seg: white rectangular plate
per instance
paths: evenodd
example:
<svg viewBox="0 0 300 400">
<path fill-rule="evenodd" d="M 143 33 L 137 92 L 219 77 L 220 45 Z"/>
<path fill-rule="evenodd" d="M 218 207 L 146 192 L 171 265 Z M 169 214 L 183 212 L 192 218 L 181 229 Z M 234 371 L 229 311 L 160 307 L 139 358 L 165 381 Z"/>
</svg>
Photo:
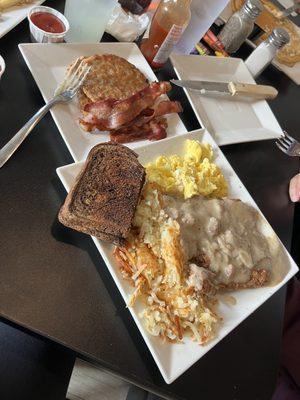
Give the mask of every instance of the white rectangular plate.
<svg viewBox="0 0 300 400">
<path fill-rule="evenodd" d="M 139 305 L 129 309 L 163 377 L 167 383 L 171 383 L 190 367 L 256 309 L 290 279 L 298 270 L 296 265 L 286 250 L 283 247 L 288 272 L 283 281 L 276 286 L 232 292 L 238 303 L 234 306 L 220 306 L 219 311 L 224 320 L 216 338 L 206 345 L 201 346 L 193 342 L 188 338 L 184 339 L 184 343 L 178 344 L 163 343 L 159 338 L 151 336 L 144 327 L 139 315 L 140 310 Z M 216 164 L 220 166 L 229 184 L 230 191 L 229 195 L 233 198 L 239 198 L 256 208 L 257 206 L 210 135 L 206 130 L 199 130 L 150 144 L 135 150 L 139 155 L 140 162 L 144 164 L 161 155 L 182 154 L 184 141 L 188 138 L 210 143 L 214 150 Z M 112 254 L 113 246 L 92 237 L 126 303 L 133 289 L 122 277 Z M 57 173 L 68 192 L 83 164 L 82 162 L 61 167 L 57 169 Z"/>
<path fill-rule="evenodd" d="M 42 1 L 36 1 L 32 3 L 13 7 L 3 11 L 3 12 L 0 17 L 0 38 L 2 37 L 22 21 L 26 18 L 28 14 L 32 7 L 42 4 L 45 0 L 40 0 Z M 29 31 L 29 26 L 28 29 Z"/>
<path fill-rule="evenodd" d="M 23 44 L 19 45 L 20 50 L 43 96 L 45 101 L 49 101 L 52 96 L 55 89 L 63 78 L 68 65 L 77 58 L 83 55 L 89 56 L 91 55 L 108 53 L 117 55 L 126 59 L 133 64 L 147 77 L 150 82 L 157 80 L 152 70 L 135 43 L 99 43 L 97 44 Z M 51 110 L 51 114 L 70 152 L 75 161 L 80 161 L 85 159 L 90 149 L 97 144 L 109 140 L 108 133 L 89 133 L 82 130 L 78 124 L 79 112 L 76 100 L 70 103 L 58 105 Z M 185 128 L 178 114 L 173 114 L 167 117 L 168 121 L 168 136 L 173 136 L 185 132 Z M 134 148 L 150 142 L 145 140 L 129 144 L 129 147 Z"/>
<path fill-rule="evenodd" d="M 298 85 L 300 85 L 300 62 L 296 63 L 293 67 L 289 67 L 285 65 L 274 60 L 272 63 L 276 68 L 280 70 L 284 73 L 293 81 Z M 225 7 L 225 8 L 221 14 L 220 17 L 224 22 L 227 22 L 230 17 L 233 13 L 230 3 Z M 278 0 L 282 5 L 284 8 L 288 8 L 294 4 L 292 1 L 286 0 Z M 253 42 L 248 39 L 246 41 L 252 48 L 256 48 L 256 46 Z M 295 24 L 294 23 L 294 27 L 297 31 L 300 36 L 300 28 Z M 292 17 L 288 18 L 293 22 L 293 18 Z"/>
<path fill-rule="evenodd" d="M 268 139 L 279 137 L 282 131 L 275 117 L 266 101 L 261 101 L 249 102 L 219 98 L 210 98 L 200 95 L 194 91 L 184 89 L 196 115 L 201 125 L 209 130 L 213 135 L 216 142 L 220 145 Z M 229 58 L 219 58 L 211 56 L 179 55 L 175 54 L 170 57 L 179 79 L 185 80 L 196 80 L 226 82 L 230 81 L 255 84 L 255 82 L 243 61 L 239 59 Z"/>
</svg>

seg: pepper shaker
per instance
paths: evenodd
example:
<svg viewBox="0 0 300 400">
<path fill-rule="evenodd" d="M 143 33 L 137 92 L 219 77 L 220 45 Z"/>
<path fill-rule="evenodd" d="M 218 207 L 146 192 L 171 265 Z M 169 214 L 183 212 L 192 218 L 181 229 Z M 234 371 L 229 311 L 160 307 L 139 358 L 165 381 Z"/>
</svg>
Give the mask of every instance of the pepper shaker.
<svg viewBox="0 0 300 400">
<path fill-rule="evenodd" d="M 241 9 L 233 14 L 228 21 L 219 34 L 218 37 L 223 44 L 227 52 L 231 54 L 237 51 L 252 31 L 254 27 L 254 22 L 259 15 L 263 9 L 262 3 L 258 0 L 247 0 Z"/>
<path fill-rule="evenodd" d="M 254 78 L 261 74 L 264 69 L 269 65 L 276 55 L 277 51 L 286 44 L 290 41 L 290 37 L 288 33 L 285 29 L 281 28 L 277 28 L 272 31 L 269 37 L 256 48 L 250 55 L 246 60 L 245 63 Z"/>
</svg>

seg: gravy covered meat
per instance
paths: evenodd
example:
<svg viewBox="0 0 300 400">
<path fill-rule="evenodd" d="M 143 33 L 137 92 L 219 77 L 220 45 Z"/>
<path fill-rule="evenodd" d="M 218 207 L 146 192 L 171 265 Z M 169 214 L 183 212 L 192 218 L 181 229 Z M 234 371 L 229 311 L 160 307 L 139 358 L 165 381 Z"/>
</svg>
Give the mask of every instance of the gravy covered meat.
<svg viewBox="0 0 300 400">
<path fill-rule="evenodd" d="M 261 232 L 259 226 L 259 214 L 255 209 L 239 200 L 225 199 L 206 199 L 201 196 L 195 196 L 185 201 L 171 196 L 164 196 L 163 201 L 165 209 L 168 215 L 179 223 L 181 236 L 181 243 L 186 261 L 190 264 L 210 270 L 209 278 L 215 285 L 228 288 L 256 287 L 261 286 L 267 282 L 271 268 L 271 257 L 268 242 Z M 191 266 L 191 273 L 195 275 L 195 267 Z"/>
</svg>

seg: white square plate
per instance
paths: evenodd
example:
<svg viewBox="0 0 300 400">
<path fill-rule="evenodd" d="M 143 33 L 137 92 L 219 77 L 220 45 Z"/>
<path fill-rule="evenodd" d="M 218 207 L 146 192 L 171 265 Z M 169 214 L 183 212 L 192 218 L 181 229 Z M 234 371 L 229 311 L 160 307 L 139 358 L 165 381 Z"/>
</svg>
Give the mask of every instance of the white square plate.
<svg viewBox="0 0 300 400">
<path fill-rule="evenodd" d="M 237 301 L 235 306 L 220 305 L 219 312 L 224 320 L 216 338 L 206 345 L 201 346 L 193 342 L 188 338 L 184 339 L 184 343 L 178 344 L 163 343 L 159 338 L 151 336 L 145 329 L 141 320 L 138 315 L 141 310 L 138 304 L 129 309 L 163 377 L 167 383 L 171 383 L 189 368 L 265 301 L 290 279 L 299 269 L 281 243 L 288 272 L 283 281 L 274 287 L 268 287 L 232 292 Z M 140 163 L 145 164 L 160 155 L 182 154 L 184 141 L 188 138 L 210 143 L 214 150 L 216 164 L 220 166 L 229 184 L 230 191 L 229 195 L 233 198 L 239 198 L 257 208 L 257 206 L 210 135 L 206 130 L 198 130 L 188 133 L 149 144 L 135 150 L 139 155 Z M 112 254 L 113 246 L 92 237 L 126 303 L 127 304 L 132 288 L 122 277 Z M 68 192 L 83 164 L 82 162 L 61 167 L 57 169 L 57 173 Z"/>
<path fill-rule="evenodd" d="M 2 37 L 22 21 L 26 18 L 30 10 L 35 6 L 42 4 L 45 0 L 40 0 L 42 1 L 34 1 L 33 3 L 20 5 L 21 6 L 16 6 L 3 11 L 3 12 L 0 17 L 0 38 Z M 29 31 L 29 26 L 28 29 Z"/>
<path fill-rule="evenodd" d="M 117 55 L 126 59 L 133 64 L 147 77 L 149 81 L 157 81 L 156 77 L 145 59 L 136 44 L 132 43 L 99 43 L 97 44 L 20 44 L 19 48 L 43 96 L 45 101 L 49 101 L 52 96 L 55 89 L 63 78 L 68 65 L 77 58 L 83 55 L 89 56 L 90 55 L 108 53 Z M 71 154 L 75 161 L 80 161 L 85 159 L 90 149 L 97 144 L 108 140 L 108 133 L 89 133 L 82 130 L 78 123 L 79 111 L 75 100 L 67 104 L 58 105 L 51 110 L 52 116 Z M 177 113 L 167 116 L 168 122 L 168 136 L 173 136 L 187 131 Z M 145 140 L 131 143 L 129 147 L 134 148 L 150 142 Z"/>
<path fill-rule="evenodd" d="M 195 113 L 201 125 L 209 130 L 213 135 L 216 142 L 220 145 L 276 138 L 283 133 L 275 117 L 266 101 L 244 102 L 243 101 L 211 98 L 200 95 L 194 91 L 184 89 L 187 95 Z M 175 54 L 170 57 L 179 79 L 185 80 L 196 80 L 226 82 L 233 81 L 238 82 L 255 84 L 255 82 L 243 61 L 239 59 L 229 58 L 219 58 L 211 56 L 179 55 Z"/>
<path fill-rule="evenodd" d="M 287 66 L 274 60 L 272 63 L 275 67 L 284 73 L 293 81 L 298 85 L 300 85 L 300 62 L 297 63 L 292 67 Z M 220 15 L 220 19 L 222 19 L 226 23 L 233 13 L 232 9 L 231 8 L 231 4 L 229 3 L 225 8 Z M 289 0 L 278 0 L 279 4 L 280 2 L 284 8 L 288 8 L 294 4 L 294 2 Z M 247 39 L 246 41 L 252 48 L 256 48 L 256 46 L 251 40 Z M 295 24 L 293 24 L 295 29 L 298 33 L 299 36 L 300 34 L 300 28 Z M 293 18 L 289 18 L 292 22 Z"/>
</svg>

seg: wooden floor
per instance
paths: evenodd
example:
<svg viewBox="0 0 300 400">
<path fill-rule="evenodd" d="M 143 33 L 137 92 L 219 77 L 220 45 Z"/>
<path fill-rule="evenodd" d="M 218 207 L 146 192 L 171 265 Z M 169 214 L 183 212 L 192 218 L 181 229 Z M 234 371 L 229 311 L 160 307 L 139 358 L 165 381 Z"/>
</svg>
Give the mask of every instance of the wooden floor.
<svg viewBox="0 0 300 400">
<path fill-rule="evenodd" d="M 76 359 L 67 394 L 67 400 L 125 400 L 129 389 L 129 384 L 83 361 Z"/>
</svg>

